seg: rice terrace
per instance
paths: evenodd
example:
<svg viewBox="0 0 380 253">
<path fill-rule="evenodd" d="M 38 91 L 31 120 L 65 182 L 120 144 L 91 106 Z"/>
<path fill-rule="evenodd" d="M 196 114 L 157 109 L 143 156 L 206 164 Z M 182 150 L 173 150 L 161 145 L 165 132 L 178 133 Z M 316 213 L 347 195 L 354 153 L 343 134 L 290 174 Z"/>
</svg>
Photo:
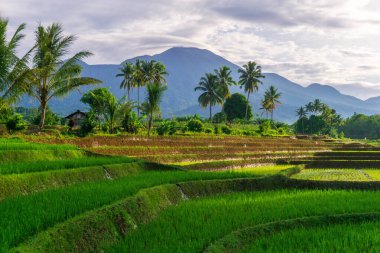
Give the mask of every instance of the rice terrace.
<svg viewBox="0 0 380 253">
<path fill-rule="evenodd" d="M 369 253 L 380 252 L 380 50 L 378 39 L 380 35 L 379 2 L 374 0 L 358 1 L 271 1 L 245 0 L 239 1 L 148 1 L 114 0 L 72 1 L 15 0 L 0 2 L 0 253 L 123 253 L 256 253 L 260 252 Z"/>
</svg>

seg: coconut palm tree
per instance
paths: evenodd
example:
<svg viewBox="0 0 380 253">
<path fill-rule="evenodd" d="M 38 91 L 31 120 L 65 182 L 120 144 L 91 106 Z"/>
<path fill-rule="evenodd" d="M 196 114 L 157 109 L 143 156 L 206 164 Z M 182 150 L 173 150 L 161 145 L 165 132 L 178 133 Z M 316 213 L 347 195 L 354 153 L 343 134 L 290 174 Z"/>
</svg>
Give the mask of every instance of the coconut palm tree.
<svg viewBox="0 0 380 253">
<path fill-rule="evenodd" d="M 218 78 L 215 74 L 208 73 L 203 77 L 202 77 L 198 85 L 194 90 L 204 92 L 199 96 L 198 101 L 201 106 L 205 108 L 209 105 L 210 111 L 210 122 L 212 119 L 212 106 L 216 105 L 217 104 L 222 104 L 224 100 L 224 95 L 223 91 L 218 84 Z"/>
<path fill-rule="evenodd" d="M 135 68 L 134 77 L 135 85 L 133 86 L 137 87 L 137 97 L 138 95 L 137 102 L 137 112 L 139 118 L 140 116 L 140 87 L 144 86 L 143 78 L 142 65 L 143 61 L 142 61 L 139 59 L 137 59 L 135 63 Z"/>
<path fill-rule="evenodd" d="M 323 112 L 324 105 L 321 101 L 320 99 L 315 99 L 313 103 L 314 112 L 317 113 L 318 116 L 321 112 Z"/>
<path fill-rule="evenodd" d="M 224 99 L 228 98 L 231 95 L 229 90 L 229 86 L 236 85 L 236 83 L 231 76 L 231 72 L 232 73 L 229 67 L 225 66 L 223 66 L 218 69 L 214 70 L 215 74 L 216 75 L 218 79 L 218 83 L 220 87 L 223 94 Z"/>
<path fill-rule="evenodd" d="M 29 70 L 27 66 L 30 56 L 30 51 L 21 58 L 16 57 L 16 50 L 20 42 L 25 36 L 21 33 L 25 28 L 25 23 L 18 26 L 16 30 L 9 40 L 7 40 L 8 20 L 0 18 L 0 109 L 16 101 L 21 95 L 27 91 L 28 85 L 28 78 Z"/>
<path fill-rule="evenodd" d="M 155 113 L 160 110 L 160 105 L 163 95 L 164 91 L 168 88 L 165 86 L 161 85 L 158 83 L 147 84 L 147 95 L 145 105 L 145 109 L 147 113 L 148 117 L 148 136 L 150 136 L 151 128 L 152 128 L 153 118 Z"/>
<path fill-rule="evenodd" d="M 127 96 L 129 103 L 130 101 L 130 91 L 134 86 L 135 88 L 135 78 L 134 80 L 135 74 L 135 65 L 129 62 L 124 64 L 123 65 L 120 69 L 121 73 L 117 74 L 116 77 L 123 77 L 123 79 L 120 85 L 120 88 L 123 89 L 127 90 Z"/>
<path fill-rule="evenodd" d="M 310 113 L 310 115 L 314 115 L 315 110 L 314 103 L 310 102 L 309 103 L 305 105 L 306 111 L 308 113 Z M 310 124 L 310 134 L 314 133 L 313 132 L 313 121 L 312 117 L 308 118 L 311 120 L 309 120 Z"/>
<path fill-rule="evenodd" d="M 88 77 L 80 77 L 82 69 L 79 61 L 87 57 L 92 55 L 90 52 L 82 51 L 67 59 L 66 55 L 75 40 L 75 36 L 64 36 L 62 25 L 55 23 L 47 27 L 40 25 L 35 32 L 35 44 L 31 84 L 30 95 L 34 96 L 39 102 L 41 110 L 41 116 L 40 129 L 44 128 L 45 124 L 45 119 L 46 109 L 50 100 L 55 97 L 63 97 L 73 90 L 85 85 L 99 84 L 102 81 Z"/>
<path fill-rule="evenodd" d="M 152 79 L 149 81 L 160 85 L 164 85 L 166 84 L 166 80 L 165 76 L 169 74 L 168 73 L 166 70 L 166 66 L 160 62 L 157 62 L 153 61 L 153 72 Z"/>
<path fill-rule="evenodd" d="M 302 106 L 296 110 L 296 113 L 299 119 L 300 121 L 301 119 L 302 129 L 302 134 L 304 134 L 304 119 L 307 115 L 307 113 L 304 107 Z"/>
<path fill-rule="evenodd" d="M 249 62 L 242 67 L 244 68 L 237 70 L 240 74 L 239 85 L 242 87 L 240 88 L 244 87 L 244 90 L 247 94 L 247 98 L 249 102 L 249 97 L 251 93 L 257 92 L 259 88 L 259 84 L 262 84 L 261 78 L 265 78 L 266 77 L 262 75 L 261 71 L 261 67 L 259 66 L 254 62 L 249 61 L 251 62 Z M 247 103 L 246 110 L 246 120 L 248 120 L 248 105 Z"/>
<path fill-rule="evenodd" d="M 277 90 L 273 85 L 271 85 L 268 90 L 265 91 L 264 96 L 264 102 L 265 106 L 267 109 L 271 114 L 271 121 L 273 121 L 273 117 L 274 111 L 275 110 L 277 109 L 277 105 L 281 105 L 280 98 L 282 95 L 282 93 L 278 92 L 278 88 Z"/>
</svg>

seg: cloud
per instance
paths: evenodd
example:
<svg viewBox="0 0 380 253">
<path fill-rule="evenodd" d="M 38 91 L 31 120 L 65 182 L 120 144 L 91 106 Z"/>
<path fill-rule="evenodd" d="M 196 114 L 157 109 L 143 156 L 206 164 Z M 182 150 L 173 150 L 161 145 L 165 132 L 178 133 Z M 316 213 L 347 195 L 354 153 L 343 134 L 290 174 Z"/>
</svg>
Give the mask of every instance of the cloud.
<svg viewBox="0 0 380 253">
<path fill-rule="evenodd" d="M 9 18 L 12 31 L 22 22 L 28 23 L 27 36 L 21 46 L 24 53 L 33 43 L 33 31 L 39 22 L 45 25 L 54 22 L 62 23 L 67 34 L 75 34 L 78 38 L 73 48 L 73 52 L 79 50 L 91 50 L 95 55 L 87 60 L 90 64 L 101 63 L 119 63 L 125 60 L 139 55 L 159 53 L 173 46 L 190 46 L 208 49 L 240 65 L 250 60 L 254 60 L 260 64 L 266 72 L 275 72 L 305 86 L 315 82 L 335 85 L 346 92 L 350 91 L 363 97 L 367 96 L 380 95 L 378 87 L 380 80 L 378 73 L 380 62 L 380 45 L 378 41 L 380 34 L 380 20 L 378 14 L 380 10 L 380 2 L 375 0 L 286 0 L 242 0 L 238 2 L 231 0 L 212 1 L 208 0 L 114 0 L 110 1 L 98 0 L 67 1 L 55 0 L 46 1 L 40 0 L 14 0 L 0 2 L 0 15 Z"/>
</svg>

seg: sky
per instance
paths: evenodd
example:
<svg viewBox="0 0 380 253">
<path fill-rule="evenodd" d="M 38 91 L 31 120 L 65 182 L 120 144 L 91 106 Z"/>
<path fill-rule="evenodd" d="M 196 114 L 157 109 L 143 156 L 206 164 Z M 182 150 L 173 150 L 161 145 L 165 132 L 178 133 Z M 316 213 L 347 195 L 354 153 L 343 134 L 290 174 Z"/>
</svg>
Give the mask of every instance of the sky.
<svg viewBox="0 0 380 253">
<path fill-rule="evenodd" d="M 89 50 L 95 54 L 85 61 L 90 64 L 105 64 L 118 63 L 135 56 L 159 53 L 174 46 L 198 47 L 210 50 L 239 65 L 253 60 L 262 66 L 264 72 L 274 72 L 304 86 L 314 83 L 331 84 L 343 93 L 364 99 L 380 95 L 380 6 L 380 1 L 376 0 L 264 0 L 137 0 L 0 0 L 0 16 L 10 19 L 10 32 L 22 23 L 27 23 L 26 38 L 21 45 L 20 53 L 30 48 L 33 43 L 34 30 L 38 24 L 48 25 L 53 22 L 60 22 L 68 34 L 73 34 L 78 37 L 72 50 Z"/>
</svg>

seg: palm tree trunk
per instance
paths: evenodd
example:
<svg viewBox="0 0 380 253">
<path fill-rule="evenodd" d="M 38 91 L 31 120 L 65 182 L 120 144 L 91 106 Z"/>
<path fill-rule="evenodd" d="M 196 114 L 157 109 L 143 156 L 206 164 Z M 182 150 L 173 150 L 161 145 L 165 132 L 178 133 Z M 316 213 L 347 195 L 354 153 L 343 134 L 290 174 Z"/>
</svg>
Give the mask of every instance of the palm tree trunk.
<svg viewBox="0 0 380 253">
<path fill-rule="evenodd" d="M 128 102 L 130 102 L 130 87 L 128 87 L 128 95 L 127 93 L 128 98 Z"/>
<path fill-rule="evenodd" d="M 250 92 L 248 92 L 247 99 L 246 111 L 245 116 L 246 121 L 248 121 L 248 115 L 249 101 Z"/>
<path fill-rule="evenodd" d="M 271 111 L 271 120 L 273 123 L 273 113 L 275 112 Z"/>
<path fill-rule="evenodd" d="M 210 102 L 210 118 L 209 119 L 211 124 L 212 118 L 212 106 Z"/>
<path fill-rule="evenodd" d="M 137 86 L 138 92 L 137 96 L 138 94 L 138 103 L 137 107 L 138 117 L 140 117 L 140 88 L 142 87 L 139 82 Z"/>
<path fill-rule="evenodd" d="M 45 103 L 41 103 L 41 110 L 40 129 L 43 129 L 45 127 L 46 111 L 47 104 Z"/>
<path fill-rule="evenodd" d="M 148 123 L 148 138 L 150 135 L 152 124 L 153 113 L 151 111 Z"/>
</svg>

